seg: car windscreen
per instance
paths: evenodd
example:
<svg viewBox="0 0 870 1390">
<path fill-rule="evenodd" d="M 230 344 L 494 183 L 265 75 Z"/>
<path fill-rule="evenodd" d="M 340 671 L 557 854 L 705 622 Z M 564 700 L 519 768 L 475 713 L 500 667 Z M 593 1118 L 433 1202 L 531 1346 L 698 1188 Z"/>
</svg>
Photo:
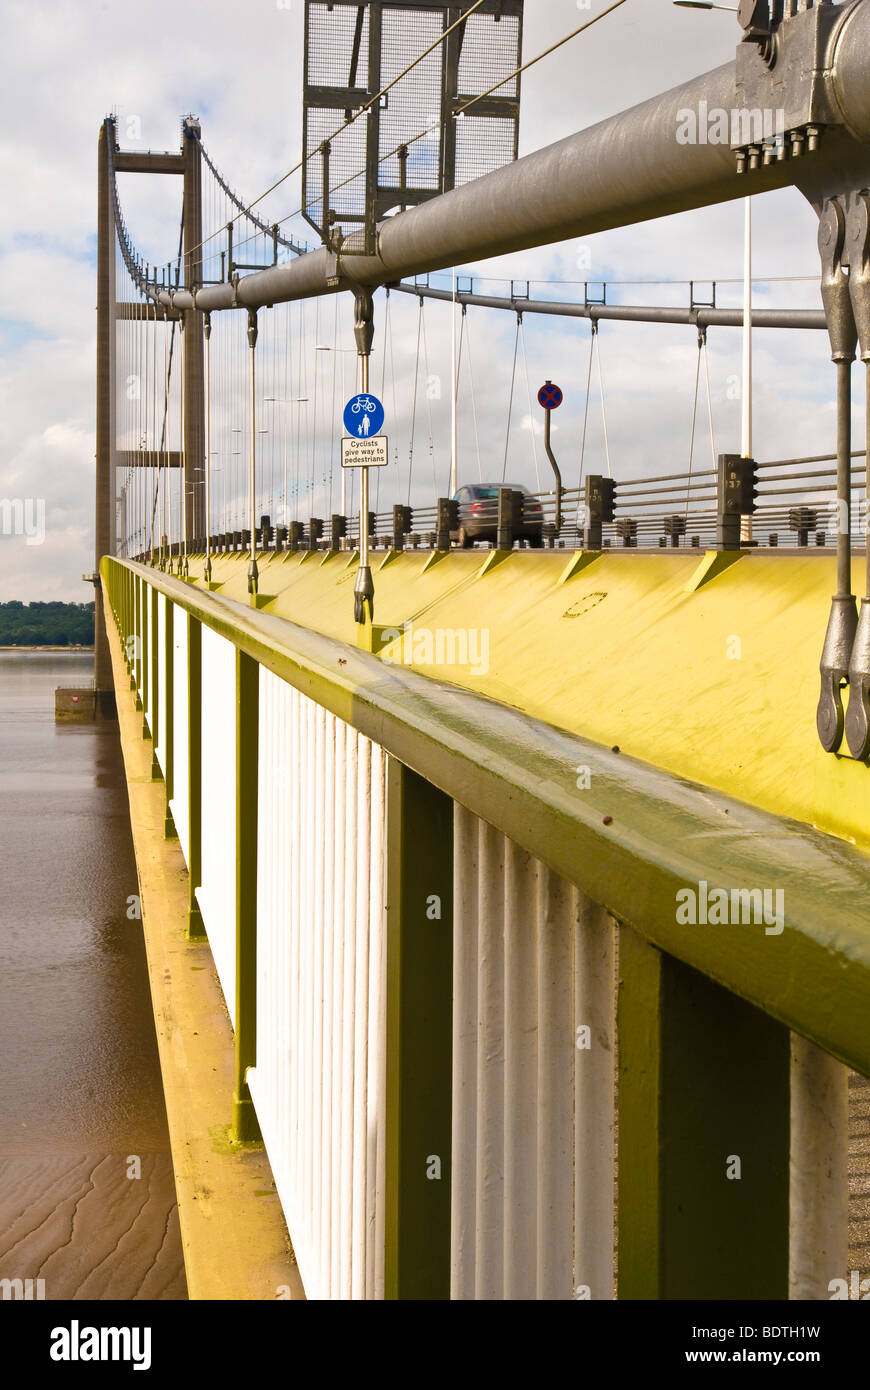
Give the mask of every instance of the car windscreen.
<svg viewBox="0 0 870 1390">
<path fill-rule="evenodd" d="M 501 487 L 512 488 L 512 490 L 522 492 L 525 496 L 529 495 L 526 488 L 520 485 L 503 484 L 505 485 L 492 485 L 476 486 L 468 488 L 468 495 L 473 500 L 497 500 Z"/>
</svg>

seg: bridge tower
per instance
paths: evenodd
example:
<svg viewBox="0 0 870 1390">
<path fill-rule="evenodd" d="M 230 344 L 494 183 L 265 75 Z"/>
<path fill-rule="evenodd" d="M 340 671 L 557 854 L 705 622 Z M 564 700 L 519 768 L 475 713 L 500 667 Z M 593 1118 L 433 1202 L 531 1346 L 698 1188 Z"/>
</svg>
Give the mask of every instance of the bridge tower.
<svg viewBox="0 0 870 1390">
<path fill-rule="evenodd" d="M 95 628 L 94 679 L 97 715 L 112 715 L 114 704 L 114 686 L 99 574 L 101 558 L 115 552 L 114 514 L 116 435 L 116 299 L 115 276 L 116 237 L 113 215 L 109 140 L 115 141 L 114 121 L 108 117 L 101 126 L 98 145 L 98 202 L 96 432 L 95 519 Z"/>
<path fill-rule="evenodd" d="M 113 183 L 115 172 L 178 174 L 183 178 L 183 269 L 185 289 L 195 294 L 202 281 L 202 197 L 200 123 L 195 116 L 186 116 L 183 121 L 181 153 L 119 151 L 115 117 L 106 117 L 100 129 L 98 145 L 97 361 L 95 515 L 95 572 L 98 576 L 101 557 L 116 554 L 117 424 L 116 324 L 120 316 L 130 315 L 131 305 L 119 306 L 115 297 L 116 234 L 113 205 Z M 194 308 L 185 312 L 184 379 L 184 433 L 181 465 L 185 470 L 187 537 L 189 543 L 206 535 L 204 456 L 205 424 L 203 314 Z M 94 674 L 97 714 L 114 715 L 113 675 L 105 631 L 102 597 L 98 580 L 95 584 L 95 659 Z M 141 456 L 141 466 L 147 466 L 147 455 Z"/>
<path fill-rule="evenodd" d="M 206 533 L 204 452 L 205 448 L 204 341 L 203 312 L 193 309 L 185 315 L 184 390 L 185 409 L 184 450 L 187 463 L 186 483 L 187 497 L 187 542 L 203 538 Z M 202 246 L 202 168 L 199 119 L 187 115 L 182 125 L 184 278 L 187 289 L 194 290 L 201 286 L 203 257 Z"/>
</svg>

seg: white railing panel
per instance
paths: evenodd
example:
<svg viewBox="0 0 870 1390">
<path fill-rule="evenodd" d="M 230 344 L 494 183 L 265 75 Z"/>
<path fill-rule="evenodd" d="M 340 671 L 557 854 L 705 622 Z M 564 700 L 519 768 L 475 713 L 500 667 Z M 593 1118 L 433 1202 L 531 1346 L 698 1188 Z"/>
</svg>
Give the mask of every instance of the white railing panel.
<svg viewBox="0 0 870 1390">
<path fill-rule="evenodd" d="M 257 1003 L 257 1064 L 248 1079 L 308 1298 L 383 1298 L 385 1065 L 383 844 L 385 815 L 384 752 L 272 674 L 261 669 L 259 739 Z"/>
<path fill-rule="evenodd" d="M 188 649 L 188 620 L 185 611 L 173 606 L 173 794 L 170 807 L 185 862 L 189 866 L 189 766 L 188 719 L 189 714 Z"/>
<path fill-rule="evenodd" d="M 137 660 L 134 668 L 137 684 L 137 692 L 144 708 L 145 702 L 144 698 L 146 674 L 143 656 L 144 649 L 143 640 L 145 629 L 145 585 L 137 578 L 134 591 L 135 599 L 134 610 L 135 614 L 136 656 Z"/>
<path fill-rule="evenodd" d="M 202 634 L 202 839 L 201 886 L 195 891 L 230 1017 L 235 1025 L 236 932 L 235 928 L 236 802 L 235 744 L 236 740 L 236 648 L 228 641 L 203 625 Z"/>
<path fill-rule="evenodd" d="M 615 927 L 605 912 L 490 826 L 457 805 L 454 826 L 454 1016 L 451 1295 L 455 1300 L 613 1299 L 615 1075 Z"/>
<path fill-rule="evenodd" d="M 155 740 L 155 755 L 165 778 L 167 768 L 166 759 L 167 699 L 166 662 L 165 658 L 167 634 L 167 601 L 165 595 L 157 593 L 157 651 L 156 655 L 157 683 L 157 696 L 156 729 L 152 726 Z"/>
<path fill-rule="evenodd" d="M 145 720 L 153 738 L 154 735 L 153 701 L 152 696 L 153 649 L 152 632 L 152 615 L 155 595 L 150 585 L 145 585 L 144 608 L 145 634 L 146 632 L 145 647 L 147 651 L 147 660 L 144 664 L 143 677 L 143 690 L 142 694 Z"/>
<path fill-rule="evenodd" d="M 134 667 L 134 674 L 136 682 L 136 688 L 140 701 L 142 701 L 144 681 L 144 665 L 141 661 L 144 625 L 142 592 L 144 587 L 139 580 L 134 579 L 134 632 L 136 639 L 134 654 L 136 659 Z"/>
</svg>

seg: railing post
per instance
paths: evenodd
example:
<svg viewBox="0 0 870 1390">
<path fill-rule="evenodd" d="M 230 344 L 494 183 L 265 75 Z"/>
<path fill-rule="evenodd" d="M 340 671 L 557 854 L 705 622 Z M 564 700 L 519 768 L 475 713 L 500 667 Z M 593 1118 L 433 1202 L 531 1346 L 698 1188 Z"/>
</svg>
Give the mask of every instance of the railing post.
<svg viewBox="0 0 870 1390">
<path fill-rule="evenodd" d="M 124 568 L 120 572 L 118 581 L 121 587 L 124 631 L 122 635 L 123 647 L 128 676 L 130 692 L 135 692 L 138 700 L 136 684 L 136 653 L 138 645 L 135 600 L 135 576 Z"/>
<path fill-rule="evenodd" d="M 442 1300 L 450 1298 L 453 894 L 453 801 L 391 757 L 387 768 L 387 1015 L 385 1295 L 388 1299 Z"/>
<path fill-rule="evenodd" d="M 146 669 L 144 657 L 146 636 L 145 631 L 144 584 L 137 576 L 134 581 L 136 586 L 136 671 L 137 691 L 135 704 L 137 712 L 143 712 L 143 725 L 144 723 L 144 703 L 145 673 Z"/>
<path fill-rule="evenodd" d="M 790 1278 L 790 1301 L 814 1301 L 830 1299 L 830 1282 L 849 1268 L 849 1127 L 848 1068 L 808 1040 L 792 1034 L 791 1045 Z"/>
<path fill-rule="evenodd" d="M 135 643 L 130 644 L 129 639 L 134 630 L 134 614 L 132 600 L 132 586 L 133 576 L 125 569 L 119 573 L 119 581 L 121 586 L 123 615 L 123 645 L 131 691 L 135 689 L 133 674 L 134 667 Z"/>
<path fill-rule="evenodd" d="M 790 1030 L 697 972 L 651 946 L 630 929 L 620 931 L 619 1031 L 619 1299 L 624 1300 L 787 1300 L 789 1289 Z"/>
<path fill-rule="evenodd" d="M 165 707 L 163 713 L 163 736 L 165 800 L 164 823 L 164 838 L 169 839 L 177 838 L 177 833 L 170 807 L 170 803 L 174 796 L 174 619 L 175 605 L 166 598 L 165 609 L 164 658 L 165 662 Z"/>
<path fill-rule="evenodd" d="M 187 648 L 188 654 L 188 859 L 189 883 L 188 938 L 201 940 L 206 934 L 196 893 L 202 882 L 202 785 L 201 771 L 202 753 L 202 627 L 200 621 L 187 614 L 188 636 Z"/>
<path fill-rule="evenodd" d="M 236 650 L 236 883 L 235 916 L 236 921 L 235 1078 L 233 1105 L 233 1138 L 238 1142 L 256 1142 L 262 1138 L 246 1078 L 248 1069 L 256 1064 L 256 969 L 259 674 L 257 661 Z"/>
<path fill-rule="evenodd" d="M 139 688 L 141 657 L 141 624 L 140 613 L 138 605 L 139 597 L 138 578 L 130 572 L 129 579 L 130 630 L 134 640 L 132 645 L 131 678 L 131 686 L 134 693 L 134 707 L 138 712 L 141 708 Z"/>
<path fill-rule="evenodd" d="M 157 591 L 153 590 L 151 596 L 151 620 L 148 638 L 149 701 L 147 707 L 150 718 L 150 737 L 152 744 L 152 780 L 161 780 L 162 774 L 156 754 L 156 749 L 159 737 L 159 720 L 161 716 L 159 694 L 159 668 L 160 662 L 159 639 L 159 601 Z"/>
</svg>

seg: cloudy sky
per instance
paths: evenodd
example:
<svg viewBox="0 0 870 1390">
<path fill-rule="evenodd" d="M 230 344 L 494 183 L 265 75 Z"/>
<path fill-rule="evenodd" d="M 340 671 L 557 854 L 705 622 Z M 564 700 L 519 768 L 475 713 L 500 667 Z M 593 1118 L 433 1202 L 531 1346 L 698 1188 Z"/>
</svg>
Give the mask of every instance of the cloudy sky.
<svg viewBox="0 0 870 1390">
<path fill-rule="evenodd" d="M 251 199 L 296 162 L 301 150 L 302 0 L 144 0 L 135 6 L 118 0 L 4 0 L 1 151 L 4 194 L 0 206 L 0 498 L 45 499 L 45 544 L 28 546 L 24 537 L 0 535 L 0 599 L 89 598 L 79 576 L 93 565 L 96 149 L 101 120 L 114 110 L 125 148 L 177 149 L 181 114 L 194 111 L 202 120 L 204 144 L 236 190 Z M 732 58 L 739 32 L 733 15 L 676 10 L 669 0 L 629 0 L 621 9 L 532 69 L 524 78 L 521 153 L 530 152 Z M 465 268 L 480 276 L 570 282 L 588 280 L 666 282 L 617 287 L 611 296 L 627 303 L 688 303 L 685 281 L 741 278 L 743 208 L 737 203 L 514 256 L 506 261 Z M 611 455 L 615 477 L 676 472 L 687 464 L 695 366 L 695 334 L 689 328 L 605 325 L 601 334 Z M 834 441 L 833 382 L 825 334 L 765 332 L 756 335 L 756 454 L 760 459 L 827 451 Z M 788 190 L 755 200 L 756 302 L 818 308 L 814 215 L 798 193 Z M 567 480 L 576 484 L 589 343 L 588 324 L 527 319 L 526 350 L 531 388 L 556 377 L 568 395 L 553 439 Z M 515 334 L 511 315 L 469 311 L 484 471 L 501 473 Z M 142 255 L 165 262 L 177 238 L 179 181 L 126 176 L 119 182 L 128 222 Z M 721 449 L 739 449 L 740 407 L 733 387 L 740 370 L 740 332 L 722 329 L 709 336 L 716 442 Z M 397 421 L 393 429 L 405 489 L 417 324 L 415 302 L 394 295 L 390 349 L 396 364 Z M 527 0 L 524 57 L 530 58 L 582 22 L 589 7 L 574 0 Z M 538 421 L 529 417 L 524 364 L 520 357 L 509 451 L 512 479 L 534 485 Z M 449 313 L 436 305 L 426 312 L 430 375 L 449 375 Z M 431 402 L 434 468 L 439 481 L 449 427 L 449 392 Z M 478 472 L 467 381 L 463 384 L 461 474 Z M 590 415 L 587 469 L 603 465 L 601 410 L 597 392 Z M 295 175 L 266 203 L 269 217 L 283 217 L 300 205 Z M 326 331 L 309 310 L 307 352 Z M 720 303 L 739 303 L 740 284 L 721 285 Z M 428 421 L 418 424 L 418 457 L 428 451 Z M 415 499 L 432 494 L 423 472 L 413 480 Z M 572 298 L 578 286 L 550 287 L 549 296 Z M 771 277 L 809 277 L 805 282 L 765 284 Z"/>
</svg>

